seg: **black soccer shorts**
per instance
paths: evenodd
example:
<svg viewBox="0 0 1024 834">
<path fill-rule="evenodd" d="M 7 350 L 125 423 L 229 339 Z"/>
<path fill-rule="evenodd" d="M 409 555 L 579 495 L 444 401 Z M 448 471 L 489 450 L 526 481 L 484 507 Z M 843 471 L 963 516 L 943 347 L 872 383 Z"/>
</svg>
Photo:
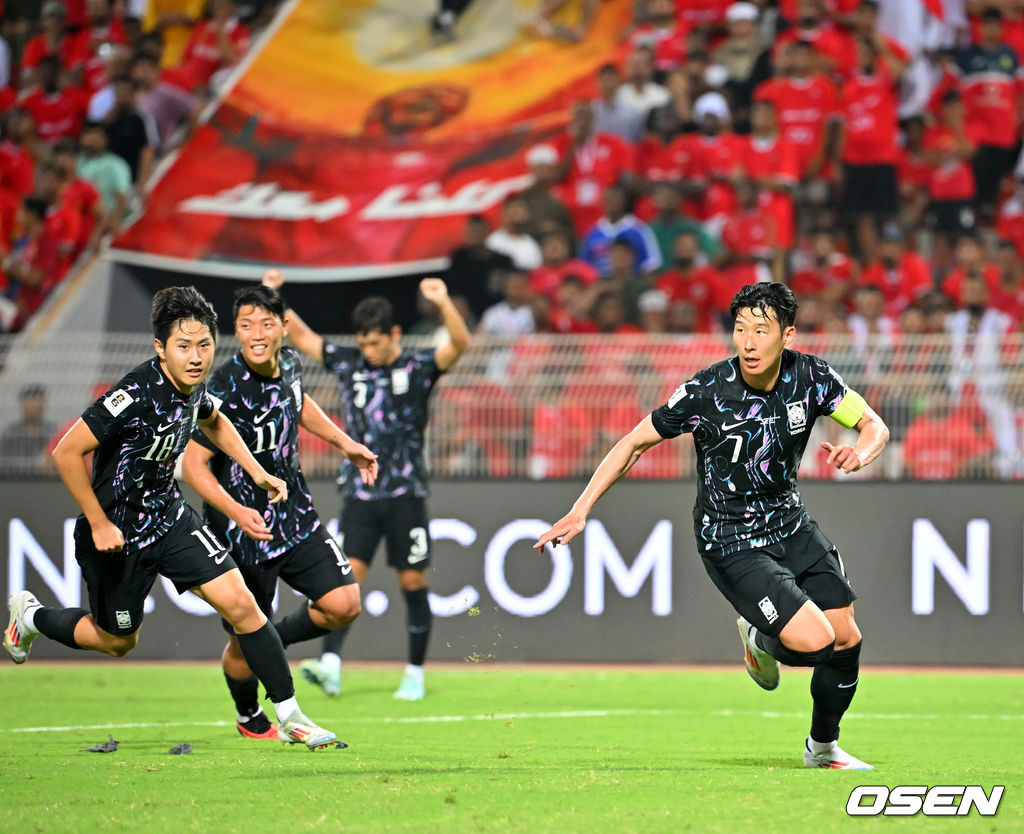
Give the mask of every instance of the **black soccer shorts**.
<svg viewBox="0 0 1024 834">
<path fill-rule="evenodd" d="M 810 521 L 789 538 L 761 549 L 741 552 L 722 557 L 703 557 L 705 569 L 712 580 L 738 613 L 765 634 L 775 638 L 806 601 L 811 600 L 823 611 L 847 606 L 856 599 L 856 594 L 848 580 L 841 558 L 833 544 L 822 534 L 815 522 Z"/>
<path fill-rule="evenodd" d="M 430 565 L 431 547 L 426 499 L 413 496 L 402 496 L 395 498 L 369 500 L 346 499 L 342 506 L 340 522 L 340 537 L 346 553 L 351 557 L 370 564 L 380 541 L 385 538 L 388 564 L 397 570 L 424 570 Z"/>
<path fill-rule="evenodd" d="M 352 568 L 339 544 L 332 538 L 324 526 L 320 526 L 305 539 L 286 552 L 274 558 L 254 565 L 240 564 L 239 569 L 247 586 L 254 596 L 259 607 L 268 618 L 274 619 L 273 603 L 279 577 L 290 587 L 314 602 L 338 587 L 357 584 Z M 229 634 L 233 634 L 234 630 L 230 623 L 222 619 L 222 625 Z"/>
<path fill-rule="evenodd" d="M 186 504 L 183 514 L 167 533 L 155 542 L 132 554 L 98 552 L 94 547 L 91 529 L 84 517 L 79 518 L 75 528 L 75 553 L 88 589 L 90 611 L 99 627 L 110 634 L 124 636 L 135 632 L 142 623 L 145 600 L 159 574 L 169 578 L 180 595 L 212 580 L 237 567 L 226 546 L 213 534 L 194 510 Z"/>
</svg>

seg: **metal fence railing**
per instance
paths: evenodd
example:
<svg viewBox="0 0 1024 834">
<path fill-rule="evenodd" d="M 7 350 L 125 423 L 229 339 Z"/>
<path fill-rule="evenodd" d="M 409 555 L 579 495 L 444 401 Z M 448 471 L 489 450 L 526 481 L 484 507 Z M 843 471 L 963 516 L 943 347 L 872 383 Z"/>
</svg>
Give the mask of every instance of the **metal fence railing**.
<svg viewBox="0 0 1024 834">
<path fill-rule="evenodd" d="M 512 339 L 479 338 L 442 381 L 433 399 L 428 445 L 431 471 L 438 477 L 551 479 L 588 476 L 612 444 L 697 370 L 732 354 L 729 338 L 640 335 L 568 337 L 539 335 Z M 1013 479 L 1023 477 L 1024 339 L 1016 334 L 1001 338 L 798 336 L 796 348 L 822 356 L 884 417 L 892 433 L 891 445 L 880 461 L 855 477 L 899 479 Z M 27 461 L 11 461 L 3 437 L 19 419 L 19 395 L 30 385 L 46 391 L 44 422 L 37 434 L 55 433 L 80 413 L 97 391 L 152 354 L 152 340 L 142 334 L 66 334 L 31 343 L 24 340 L 0 343 L 0 449 L 0 469 L 9 476 L 25 469 L 38 471 L 38 455 Z M 636 464 L 629 477 L 664 478 L 692 477 L 694 464 L 692 443 L 686 438 L 656 446 Z M 307 391 L 332 415 L 340 412 L 340 392 L 333 376 L 311 361 L 305 373 Z M 800 472 L 803 478 L 833 478 L 817 451 L 817 440 L 841 437 L 845 431 L 831 421 L 818 421 Z M 338 453 L 307 437 L 303 449 L 304 466 L 310 476 L 335 473 Z M 228 357 L 236 344 L 226 337 L 218 345 L 218 363 Z M 423 340 L 404 339 L 406 346 L 424 345 Z"/>
</svg>

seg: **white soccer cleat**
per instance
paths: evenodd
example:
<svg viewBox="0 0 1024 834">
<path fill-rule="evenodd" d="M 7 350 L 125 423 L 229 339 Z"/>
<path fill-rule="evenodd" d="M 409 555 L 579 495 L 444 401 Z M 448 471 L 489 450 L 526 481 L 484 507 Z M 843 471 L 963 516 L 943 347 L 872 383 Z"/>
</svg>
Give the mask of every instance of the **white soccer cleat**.
<svg viewBox="0 0 1024 834">
<path fill-rule="evenodd" d="M 423 700 L 425 694 L 425 684 L 423 680 L 414 676 L 409 674 L 405 674 L 398 689 L 394 693 L 393 697 L 398 700 L 413 701 Z"/>
<path fill-rule="evenodd" d="M 334 733 L 317 725 L 298 710 L 294 710 L 286 720 L 280 721 L 277 730 L 279 740 L 289 744 L 305 744 L 309 750 L 315 750 L 334 744 L 339 743 Z"/>
<path fill-rule="evenodd" d="M 750 637 L 751 624 L 742 617 L 737 620 L 738 631 L 744 646 L 745 658 L 745 665 L 749 676 L 762 688 L 770 691 L 778 687 L 780 678 L 780 669 L 779 662 L 769 654 L 758 647 Z"/>
<path fill-rule="evenodd" d="M 336 669 L 328 669 L 321 661 L 313 659 L 303 660 L 300 665 L 299 670 L 304 679 L 309 682 L 321 687 L 326 695 L 334 697 L 340 694 L 341 688 L 340 671 Z"/>
<path fill-rule="evenodd" d="M 21 591 L 12 595 L 9 599 L 10 619 L 3 637 L 3 646 L 13 662 L 17 664 L 23 664 L 27 659 L 34 639 L 39 635 L 38 631 L 27 624 L 25 615 L 30 609 L 43 607 L 29 591 Z"/>
<path fill-rule="evenodd" d="M 837 741 L 833 741 L 828 749 L 818 753 L 812 753 L 809 737 L 805 742 L 803 758 L 805 766 L 811 768 L 869 770 L 873 771 L 874 767 L 848 754 L 839 747 Z"/>
</svg>

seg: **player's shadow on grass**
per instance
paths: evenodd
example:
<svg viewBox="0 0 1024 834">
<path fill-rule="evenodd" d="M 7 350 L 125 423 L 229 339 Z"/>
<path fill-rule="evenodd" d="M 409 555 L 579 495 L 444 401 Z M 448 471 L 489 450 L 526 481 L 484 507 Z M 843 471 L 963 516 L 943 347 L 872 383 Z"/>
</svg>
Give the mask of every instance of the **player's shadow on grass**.
<svg viewBox="0 0 1024 834">
<path fill-rule="evenodd" d="M 703 757 L 695 759 L 711 765 L 754 768 L 761 770 L 769 769 L 796 770 L 805 768 L 800 758 L 787 757 L 772 758 L 744 756 Z"/>
</svg>

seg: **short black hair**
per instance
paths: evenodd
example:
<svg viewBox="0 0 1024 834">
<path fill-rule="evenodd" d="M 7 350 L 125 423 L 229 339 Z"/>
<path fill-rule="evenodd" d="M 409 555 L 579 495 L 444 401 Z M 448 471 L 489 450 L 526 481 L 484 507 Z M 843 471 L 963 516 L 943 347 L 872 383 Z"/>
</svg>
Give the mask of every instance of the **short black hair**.
<svg viewBox="0 0 1024 834">
<path fill-rule="evenodd" d="M 266 311 L 277 317 L 283 321 L 285 317 L 285 305 L 282 297 L 276 289 L 261 285 L 243 287 L 234 293 L 233 314 L 233 320 L 237 320 L 241 307 L 252 306 Z"/>
<path fill-rule="evenodd" d="M 46 388 L 42 385 L 38 383 L 31 383 L 24 386 L 19 393 L 19 401 L 36 398 L 42 398 L 46 396 Z"/>
<path fill-rule="evenodd" d="M 364 299 L 357 304 L 352 313 L 352 325 L 356 334 L 363 334 L 378 330 L 384 334 L 389 334 L 396 324 L 393 305 L 387 299 L 380 296 L 371 296 Z"/>
<path fill-rule="evenodd" d="M 34 216 L 40 221 L 45 220 L 48 207 L 45 201 L 37 197 L 31 196 L 23 198 L 21 203 L 23 210 Z"/>
<path fill-rule="evenodd" d="M 988 6 L 983 9 L 979 15 L 979 19 L 982 23 L 989 22 L 998 22 L 1002 23 L 1004 20 L 1004 16 L 1002 10 L 995 6 Z"/>
<path fill-rule="evenodd" d="M 734 320 L 741 309 L 759 310 L 766 319 L 770 310 L 783 329 L 794 325 L 798 303 L 791 289 L 784 284 L 776 282 L 765 282 L 745 286 L 736 293 L 730 305 L 730 313 Z"/>
<path fill-rule="evenodd" d="M 204 298 L 194 286 L 184 287 L 173 286 L 161 289 L 153 297 L 151 316 L 154 337 L 163 344 L 166 343 L 175 324 L 182 321 L 193 319 L 208 327 L 212 336 L 216 337 L 217 314 L 210 303 Z"/>
</svg>

